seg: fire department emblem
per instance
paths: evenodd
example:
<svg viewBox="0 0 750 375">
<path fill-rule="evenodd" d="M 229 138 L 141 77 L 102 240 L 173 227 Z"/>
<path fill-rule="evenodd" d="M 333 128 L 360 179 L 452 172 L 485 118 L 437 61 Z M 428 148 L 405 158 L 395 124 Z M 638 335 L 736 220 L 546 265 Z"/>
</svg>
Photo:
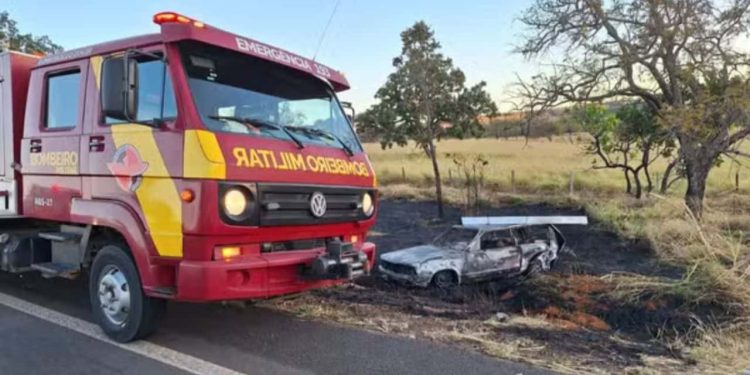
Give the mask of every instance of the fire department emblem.
<svg viewBox="0 0 750 375">
<path fill-rule="evenodd" d="M 312 215 L 318 218 L 322 217 L 325 215 L 327 208 L 327 204 L 325 196 L 321 192 L 316 192 L 311 195 L 310 201 L 310 211 Z"/>
<path fill-rule="evenodd" d="M 143 174 L 148 168 L 149 164 L 142 160 L 136 148 L 132 145 L 126 144 L 117 149 L 113 157 L 113 161 L 107 164 L 108 168 L 112 172 L 119 187 L 125 191 L 132 192 L 137 190 L 141 183 Z"/>
</svg>

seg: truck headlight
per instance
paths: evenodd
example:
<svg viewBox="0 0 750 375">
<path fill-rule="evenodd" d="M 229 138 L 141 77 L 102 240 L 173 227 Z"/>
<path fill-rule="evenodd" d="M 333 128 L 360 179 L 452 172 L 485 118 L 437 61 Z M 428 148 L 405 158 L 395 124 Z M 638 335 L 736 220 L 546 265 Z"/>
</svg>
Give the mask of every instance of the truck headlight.
<svg viewBox="0 0 750 375">
<path fill-rule="evenodd" d="M 373 213 L 375 208 L 372 196 L 370 193 L 366 193 L 362 196 L 362 200 L 361 205 L 363 214 L 368 217 L 372 216 Z"/>
<path fill-rule="evenodd" d="M 233 219 L 241 219 L 248 209 L 249 195 L 244 189 L 238 187 L 234 187 L 226 190 L 222 198 L 222 206 L 226 215 Z"/>
</svg>

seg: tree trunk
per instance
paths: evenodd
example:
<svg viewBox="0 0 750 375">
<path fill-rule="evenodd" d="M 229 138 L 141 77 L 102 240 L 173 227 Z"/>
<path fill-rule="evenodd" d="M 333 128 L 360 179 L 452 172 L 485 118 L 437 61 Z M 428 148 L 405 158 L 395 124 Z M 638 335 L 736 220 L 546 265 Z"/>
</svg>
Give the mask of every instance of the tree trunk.
<svg viewBox="0 0 750 375">
<path fill-rule="evenodd" d="M 643 147 L 642 156 L 641 162 L 643 171 L 646 179 L 647 187 L 646 186 L 647 192 L 651 193 L 653 189 L 653 184 L 651 176 L 649 170 L 649 163 L 651 159 L 650 155 L 652 147 L 651 142 L 647 142 Z M 638 178 L 637 174 L 640 172 L 636 171 L 636 178 Z"/>
<path fill-rule="evenodd" d="M 642 190 L 642 185 L 638 171 L 634 171 L 632 172 L 635 186 L 635 192 L 634 194 L 636 199 L 640 199 L 642 198 L 642 194 L 643 188 Z"/>
<path fill-rule="evenodd" d="M 626 181 L 626 192 L 627 194 L 631 194 L 632 192 L 632 185 L 629 172 L 627 169 L 624 169 L 624 174 Z"/>
<path fill-rule="evenodd" d="M 438 207 L 438 217 L 444 217 L 444 212 L 442 190 L 442 185 L 440 171 L 438 162 L 437 157 L 436 147 L 434 143 L 434 140 L 430 140 L 428 144 L 428 152 L 432 162 L 434 177 L 435 185 L 436 199 Z"/>
<path fill-rule="evenodd" d="M 685 160 L 688 185 L 686 191 L 684 199 L 688 207 L 697 218 L 701 218 L 708 174 L 711 167 L 711 163 L 702 163 L 690 160 Z"/>
<path fill-rule="evenodd" d="M 697 218 L 701 218 L 702 214 L 703 204 L 708 175 L 715 159 L 712 155 L 706 155 L 709 153 L 698 151 L 683 155 L 683 161 L 685 165 L 687 181 L 688 183 L 684 198 L 685 202 L 688 207 Z"/>
<path fill-rule="evenodd" d="M 673 170 L 678 163 L 679 159 L 674 159 L 670 161 L 666 168 L 663 176 L 661 180 L 660 189 L 660 194 L 666 194 L 671 184 L 670 181 L 671 174 Z"/>
</svg>

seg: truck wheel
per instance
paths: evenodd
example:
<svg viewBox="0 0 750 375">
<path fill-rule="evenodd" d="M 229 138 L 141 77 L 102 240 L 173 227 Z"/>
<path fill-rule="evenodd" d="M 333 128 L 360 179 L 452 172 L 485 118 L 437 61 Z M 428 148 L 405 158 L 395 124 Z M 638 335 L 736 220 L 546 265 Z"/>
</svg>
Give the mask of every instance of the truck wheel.
<svg viewBox="0 0 750 375">
<path fill-rule="evenodd" d="M 95 319 L 106 334 L 115 341 L 125 343 L 135 340 L 144 338 L 154 332 L 165 309 L 166 301 L 146 296 L 143 291 L 137 270 L 132 259 L 122 247 L 110 245 L 103 248 L 97 253 L 92 266 L 89 282 L 89 292 L 92 311 Z"/>
<path fill-rule="evenodd" d="M 442 290 L 446 290 L 458 285 L 458 280 L 454 272 L 446 270 L 436 273 L 433 277 L 432 282 L 435 287 Z"/>
</svg>

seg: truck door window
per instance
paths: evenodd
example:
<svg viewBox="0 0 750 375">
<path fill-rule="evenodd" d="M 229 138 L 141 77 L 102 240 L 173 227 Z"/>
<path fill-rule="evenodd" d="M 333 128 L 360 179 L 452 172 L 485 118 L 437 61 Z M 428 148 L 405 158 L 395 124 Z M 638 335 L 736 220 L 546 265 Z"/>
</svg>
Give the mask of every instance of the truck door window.
<svg viewBox="0 0 750 375">
<path fill-rule="evenodd" d="M 73 71 L 52 75 L 47 78 L 46 91 L 45 128 L 52 129 L 70 128 L 76 126 L 80 99 L 80 71 Z"/>
<path fill-rule="evenodd" d="M 171 79 L 166 70 L 166 65 L 160 60 L 138 61 L 138 79 L 139 83 L 138 102 L 138 111 L 136 120 L 140 122 L 149 122 L 155 119 L 168 119 L 175 118 L 177 114 L 176 103 L 173 89 Z M 106 124 L 112 124 L 123 123 L 123 120 L 107 117 Z"/>
</svg>

